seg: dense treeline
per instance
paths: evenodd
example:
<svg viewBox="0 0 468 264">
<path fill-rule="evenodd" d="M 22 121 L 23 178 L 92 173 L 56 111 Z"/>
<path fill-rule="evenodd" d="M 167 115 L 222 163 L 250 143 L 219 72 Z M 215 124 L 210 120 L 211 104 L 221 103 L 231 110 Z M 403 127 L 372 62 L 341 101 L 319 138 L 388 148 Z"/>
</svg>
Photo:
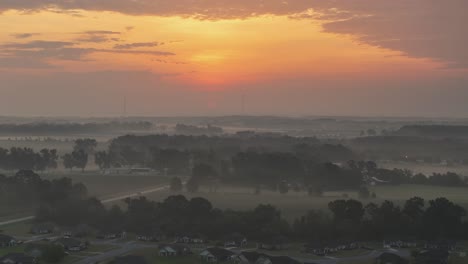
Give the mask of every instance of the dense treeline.
<svg viewBox="0 0 468 264">
<path fill-rule="evenodd" d="M 169 197 L 162 202 L 150 201 L 143 197 L 125 200 L 127 207 L 125 211 L 117 206 L 107 209 L 95 199 L 67 201 L 38 210 L 37 221 L 51 221 L 61 225 L 69 226 L 87 224 L 103 232 L 119 232 L 123 230 L 143 234 L 174 236 L 195 235 L 210 239 L 222 239 L 233 233 L 240 233 L 252 240 L 269 242 L 279 237 L 295 238 L 304 241 L 319 241 L 343 239 L 371 240 L 400 237 L 400 239 L 411 237 L 417 239 L 468 239 L 468 224 L 464 219 L 466 210 L 444 198 L 440 198 L 427 202 L 417 197 L 407 200 L 401 208 L 388 200 L 379 205 L 372 203 L 365 205 L 355 200 L 337 200 L 328 204 L 329 211 L 311 211 L 291 224 L 283 218 L 280 211 L 272 205 L 260 205 L 253 210 L 245 211 L 222 210 L 214 208 L 210 202 L 203 198 L 193 198 L 189 200 L 180 195 Z"/>
<path fill-rule="evenodd" d="M 315 150 L 316 153 L 320 153 L 319 157 L 326 161 L 336 161 L 354 159 L 354 153 L 350 150 L 342 146 L 326 145 L 315 138 L 300 138 L 285 136 L 254 135 L 248 136 L 192 136 L 178 135 L 174 136 L 164 135 L 135 136 L 129 135 L 117 138 L 111 141 L 110 152 L 119 153 L 126 149 L 142 154 L 149 153 L 151 149 L 175 149 L 181 151 L 214 151 L 220 159 L 230 158 L 239 152 L 250 150 L 265 152 L 293 152 L 295 146 L 305 145 L 310 147 L 309 151 Z"/>
<path fill-rule="evenodd" d="M 7 170 L 30 170 L 43 171 L 47 169 L 53 169 L 57 168 L 59 158 L 56 149 L 43 149 L 37 153 L 33 149 L 27 148 L 16 148 L 14 147 L 10 149 L 6 149 L 0 148 L 0 169 Z"/>
<path fill-rule="evenodd" d="M 86 187 L 82 183 L 74 184 L 70 178 L 64 178 L 49 180 L 42 179 L 39 175 L 29 170 L 21 170 L 11 177 L 0 175 L 0 202 L 7 202 L 10 206 L 11 204 L 38 205 L 43 203 L 50 204 L 54 204 L 60 201 L 81 199 L 82 197 L 86 197 L 87 193 Z"/>
<path fill-rule="evenodd" d="M 74 134 L 98 132 L 110 132 L 133 131 L 148 131 L 154 126 L 151 122 L 120 122 L 98 123 L 38 123 L 16 124 L 0 124 L 0 134 L 17 135 L 17 134 L 40 135 L 63 134 Z"/>
</svg>

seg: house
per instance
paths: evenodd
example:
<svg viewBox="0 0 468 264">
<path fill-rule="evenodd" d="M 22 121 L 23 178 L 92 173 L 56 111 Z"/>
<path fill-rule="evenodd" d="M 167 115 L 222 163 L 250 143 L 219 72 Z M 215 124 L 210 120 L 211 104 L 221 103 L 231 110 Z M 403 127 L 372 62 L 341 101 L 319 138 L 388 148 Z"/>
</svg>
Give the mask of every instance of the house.
<svg viewBox="0 0 468 264">
<path fill-rule="evenodd" d="M 409 261 L 396 254 L 385 252 L 387 253 L 383 253 L 377 258 L 376 259 L 375 264 L 408 264 L 409 262 Z"/>
<path fill-rule="evenodd" d="M 159 256 L 167 257 L 180 256 L 184 256 L 192 254 L 192 252 L 189 247 L 183 245 L 177 244 L 174 244 L 170 245 L 160 245 L 159 248 Z"/>
<path fill-rule="evenodd" d="M 247 239 L 246 237 L 236 233 L 229 236 L 224 239 L 224 243 L 223 243 L 225 248 L 234 247 L 240 248 L 241 247 L 245 246 L 247 243 Z"/>
<path fill-rule="evenodd" d="M 31 229 L 31 234 L 39 235 L 50 234 L 54 232 L 55 226 L 51 223 L 42 223 L 34 225 Z"/>
<path fill-rule="evenodd" d="M 214 263 L 224 262 L 229 261 L 235 258 L 235 253 L 232 252 L 226 249 L 217 247 L 213 247 L 215 248 L 209 248 L 202 251 L 199 255 L 201 259 L 207 262 Z"/>
<path fill-rule="evenodd" d="M 7 247 L 11 247 L 16 245 L 17 243 L 17 241 L 12 237 L 7 235 L 1 234 L 0 235 L 0 248 Z"/>
<path fill-rule="evenodd" d="M 143 257 L 139 256 L 129 255 L 128 256 L 124 256 L 115 258 L 114 260 L 109 263 L 110 264 L 148 264 L 147 260 Z"/>
<path fill-rule="evenodd" d="M 446 240 L 440 240 L 436 241 L 427 241 L 424 246 L 424 249 L 431 250 L 444 250 L 451 251 L 455 250 L 456 246 L 456 244 L 454 241 Z"/>
<path fill-rule="evenodd" d="M 158 242 L 164 239 L 164 236 L 159 233 L 139 233 L 141 234 L 137 234 L 137 240 L 147 242 Z"/>
<path fill-rule="evenodd" d="M 416 261 L 415 263 L 434 264 L 446 264 L 448 263 L 449 255 L 450 255 L 448 251 L 447 250 L 437 249 L 432 249 L 430 250 L 425 250 L 418 253 L 417 253 L 415 257 Z"/>
<path fill-rule="evenodd" d="M 383 247 L 387 249 L 392 248 L 413 248 L 417 247 L 417 242 L 413 240 L 407 239 L 388 239 L 383 241 Z"/>
<path fill-rule="evenodd" d="M 263 256 L 259 258 L 255 264 L 300 264 L 302 263 L 290 257 L 286 256 Z"/>
<path fill-rule="evenodd" d="M 55 245 L 59 245 L 63 247 L 65 250 L 73 252 L 78 252 L 83 250 L 86 249 L 86 244 L 83 242 L 82 241 L 71 238 L 64 237 L 59 239 L 54 242 Z"/>
<path fill-rule="evenodd" d="M 319 256 L 324 256 L 335 253 L 340 251 L 349 250 L 354 250 L 360 248 L 361 246 L 358 242 L 354 241 L 346 241 L 342 240 L 344 241 L 331 241 L 325 242 L 317 241 L 307 244 L 304 246 L 305 250 L 303 250 L 307 253 L 313 254 Z"/>
<path fill-rule="evenodd" d="M 67 237 L 76 237 L 80 238 L 88 236 L 92 231 L 90 227 L 89 226 L 84 224 L 80 224 L 80 225 L 70 228 L 71 227 L 62 229 L 62 236 Z"/>
<path fill-rule="evenodd" d="M 176 243 L 191 244 L 201 244 L 205 243 L 205 240 L 198 236 L 181 236 L 176 238 Z"/>
<path fill-rule="evenodd" d="M 22 253 L 11 253 L 13 254 L 8 254 L 0 259 L 0 264 L 34 264 L 36 263 L 35 258 L 28 256 Z"/>
</svg>

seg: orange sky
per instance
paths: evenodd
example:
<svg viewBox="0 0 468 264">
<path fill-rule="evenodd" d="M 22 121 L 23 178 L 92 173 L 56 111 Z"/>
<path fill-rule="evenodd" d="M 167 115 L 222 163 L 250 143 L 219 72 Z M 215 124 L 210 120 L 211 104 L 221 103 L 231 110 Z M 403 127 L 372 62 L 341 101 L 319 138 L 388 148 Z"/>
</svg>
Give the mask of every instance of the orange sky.
<svg viewBox="0 0 468 264">
<path fill-rule="evenodd" d="M 219 93 L 215 96 L 207 94 L 205 105 L 208 110 L 221 103 L 212 98 L 226 97 L 233 90 L 256 89 L 253 87 L 272 85 L 272 90 L 280 89 L 272 83 L 280 83 L 290 89 L 287 81 L 303 80 L 299 89 L 314 89 L 317 80 L 347 80 L 351 82 L 398 80 L 407 81 L 407 85 L 416 81 L 424 81 L 427 77 L 451 80 L 465 76 L 465 66 L 447 66 L 451 64 L 463 65 L 466 61 L 456 61 L 447 51 L 413 47 L 415 40 L 405 41 L 408 36 L 422 37 L 401 27 L 401 32 L 395 32 L 384 25 L 366 28 L 362 25 L 342 23 L 343 19 L 323 18 L 324 14 L 317 16 L 324 6 L 315 7 L 317 11 L 306 9 L 299 12 L 291 1 L 289 8 L 279 9 L 255 15 L 225 15 L 223 11 L 220 18 L 200 19 L 184 13 L 176 15 L 164 14 L 138 14 L 100 10 L 69 9 L 58 7 L 45 10 L 24 10 L 5 7 L 0 16 L 0 74 L 19 74 L 32 79 L 59 73 L 76 74 L 104 72 L 150 72 L 157 80 L 151 85 L 137 83 L 133 85 L 142 87 L 142 93 L 153 94 L 152 87 L 157 85 L 177 90 L 179 95 L 187 91 L 205 93 Z M 359 15 L 358 3 L 354 6 L 346 3 L 342 6 Z M 348 86 L 332 88 L 351 89 L 356 86 L 352 83 Z M 231 109 L 222 109 L 219 113 L 230 113 Z M 297 1 L 297 8 L 302 8 L 304 2 Z M 396 6 L 388 11 L 398 13 Z M 7 89 L 4 83 L 0 89 Z M 179 113 L 191 112 L 185 109 Z M 170 8 L 169 13 L 177 12 Z"/>
</svg>

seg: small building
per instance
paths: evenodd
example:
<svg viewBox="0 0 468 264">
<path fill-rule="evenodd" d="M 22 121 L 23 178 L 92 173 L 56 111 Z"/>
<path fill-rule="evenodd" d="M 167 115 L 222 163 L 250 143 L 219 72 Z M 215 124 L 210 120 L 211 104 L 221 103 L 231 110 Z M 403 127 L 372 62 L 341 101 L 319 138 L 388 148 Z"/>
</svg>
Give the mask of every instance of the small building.
<svg viewBox="0 0 468 264">
<path fill-rule="evenodd" d="M 31 234 L 39 235 L 50 234 L 54 232 L 55 226 L 51 223 L 39 223 L 41 224 L 36 224 L 32 226 L 31 230 Z"/>
<path fill-rule="evenodd" d="M 205 242 L 205 240 L 199 236 L 194 236 L 184 235 L 186 236 L 181 236 L 176 238 L 176 243 L 191 244 L 204 244 Z"/>
<path fill-rule="evenodd" d="M 0 248 L 16 246 L 17 242 L 13 237 L 7 235 L 1 234 L 0 235 Z"/>
<path fill-rule="evenodd" d="M 236 254 L 226 249 L 217 247 L 213 247 L 215 248 L 209 248 L 202 251 L 199 255 L 201 259 L 207 262 L 212 263 L 226 262 L 234 259 L 236 255 Z"/>
<path fill-rule="evenodd" d="M 444 250 L 451 251 L 455 250 L 456 246 L 456 242 L 455 241 L 447 240 L 439 240 L 435 241 L 427 241 L 424 245 L 424 249 L 431 250 Z"/>
<path fill-rule="evenodd" d="M 136 235 L 137 240 L 145 242 L 158 242 L 162 240 L 164 240 L 165 236 L 158 232 L 150 233 L 152 232 L 147 232 L 149 233 L 140 233 Z"/>
<path fill-rule="evenodd" d="M 415 240 L 407 239 L 387 239 L 383 241 L 383 247 L 387 249 L 392 248 L 413 248 L 417 247 L 417 243 Z"/>
<path fill-rule="evenodd" d="M 28 256 L 22 253 L 11 253 L 13 254 L 8 254 L 5 256 L 0 258 L 0 264 L 35 264 L 36 262 L 35 258 Z"/>
<path fill-rule="evenodd" d="M 176 244 L 173 244 L 169 245 L 160 245 L 158 251 L 159 249 L 159 256 L 167 257 L 184 256 L 192 254 L 192 252 L 190 248 L 184 245 Z"/>
<path fill-rule="evenodd" d="M 62 246 L 65 250 L 73 252 L 78 252 L 83 250 L 86 249 L 86 243 L 76 239 L 65 237 L 57 240 L 53 243 L 56 245 Z"/>
<path fill-rule="evenodd" d="M 147 260 L 143 257 L 142 256 L 128 255 L 129 256 L 124 256 L 115 258 L 114 260 L 109 263 L 110 264 L 148 264 Z"/>
</svg>

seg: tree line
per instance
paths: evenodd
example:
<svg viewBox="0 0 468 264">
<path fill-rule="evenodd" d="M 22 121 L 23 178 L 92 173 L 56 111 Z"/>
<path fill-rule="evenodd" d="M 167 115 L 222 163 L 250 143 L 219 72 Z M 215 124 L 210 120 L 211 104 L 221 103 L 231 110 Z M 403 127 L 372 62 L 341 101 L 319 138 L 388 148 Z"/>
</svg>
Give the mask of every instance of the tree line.
<svg viewBox="0 0 468 264">
<path fill-rule="evenodd" d="M 113 121 L 115 122 L 99 123 L 37 123 L 15 124 L 0 124 L 0 134 L 7 134 L 12 135 L 23 134 L 33 135 L 70 134 L 100 132 L 132 131 L 147 131 L 152 129 L 153 125 L 151 122 L 142 121 L 140 122 L 121 122 Z"/>
<path fill-rule="evenodd" d="M 48 169 L 56 169 L 58 165 L 58 161 L 59 157 L 56 149 L 43 149 L 37 152 L 30 148 L 19 148 L 13 147 L 9 149 L 0 148 L 0 169 L 7 170 L 19 170 L 24 169 L 29 170 L 44 171 Z"/>
<path fill-rule="evenodd" d="M 180 194 L 169 197 L 161 202 L 150 201 L 143 197 L 125 200 L 126 209 L 115 206 L 108 209 L 95 199 L 63 200 L 52 205 L 41 207 L 36 214 L 37 221 L 50 221 L 60 225 L 69 226 L 85 224 L 95 228 L 102 232 L 119 232 L 124 231 L 140 234 L 173 236 L 171 237 L 196 235 L 206 239 L 219 240 L 233 233 L 239 233 L 254 241 L 270 242 L 280 237 L 307 242 L 337 240 L 341 239 L 363 241 L 393 238 L 405 239 L 410 237 L 419 240 L 450 239 L 468 239 L 468 222 L 464 219 L 466 212 L 464 208 L 444 198 L 438 198 L 427 202 L 421 198 L 415 197 L 408 200 L 401 207 L 389 201 L 378 204 L 370 203 L 365 205 L 355 200 L 337 200 L 329 203 L 327 211 L 313 210 L 292 222 L 286 220 L 279 209 L 271 205 L 258 205 L 255 209 L 242 211 L 217 209 L 207 200 L 203 198 L 188 199 Z"/>
<path fill-rule="evenodd" d="M 7 202 L 10 206 L 11 204 L 20 205 L 37 206 L 43 203 L 50 204 L 54 204 L 60 201 L 70 199 L 80 199 L 87 196 L 87 189 L 83 184 L 79 183 L 74 184 L 70 178 L 61 178 L 49 180 L 43 179 L 37 174 L 30 170 L 22 170 L 10 177 L 4 175 L 0 175 L 0 202 Z"/>
</svg>

